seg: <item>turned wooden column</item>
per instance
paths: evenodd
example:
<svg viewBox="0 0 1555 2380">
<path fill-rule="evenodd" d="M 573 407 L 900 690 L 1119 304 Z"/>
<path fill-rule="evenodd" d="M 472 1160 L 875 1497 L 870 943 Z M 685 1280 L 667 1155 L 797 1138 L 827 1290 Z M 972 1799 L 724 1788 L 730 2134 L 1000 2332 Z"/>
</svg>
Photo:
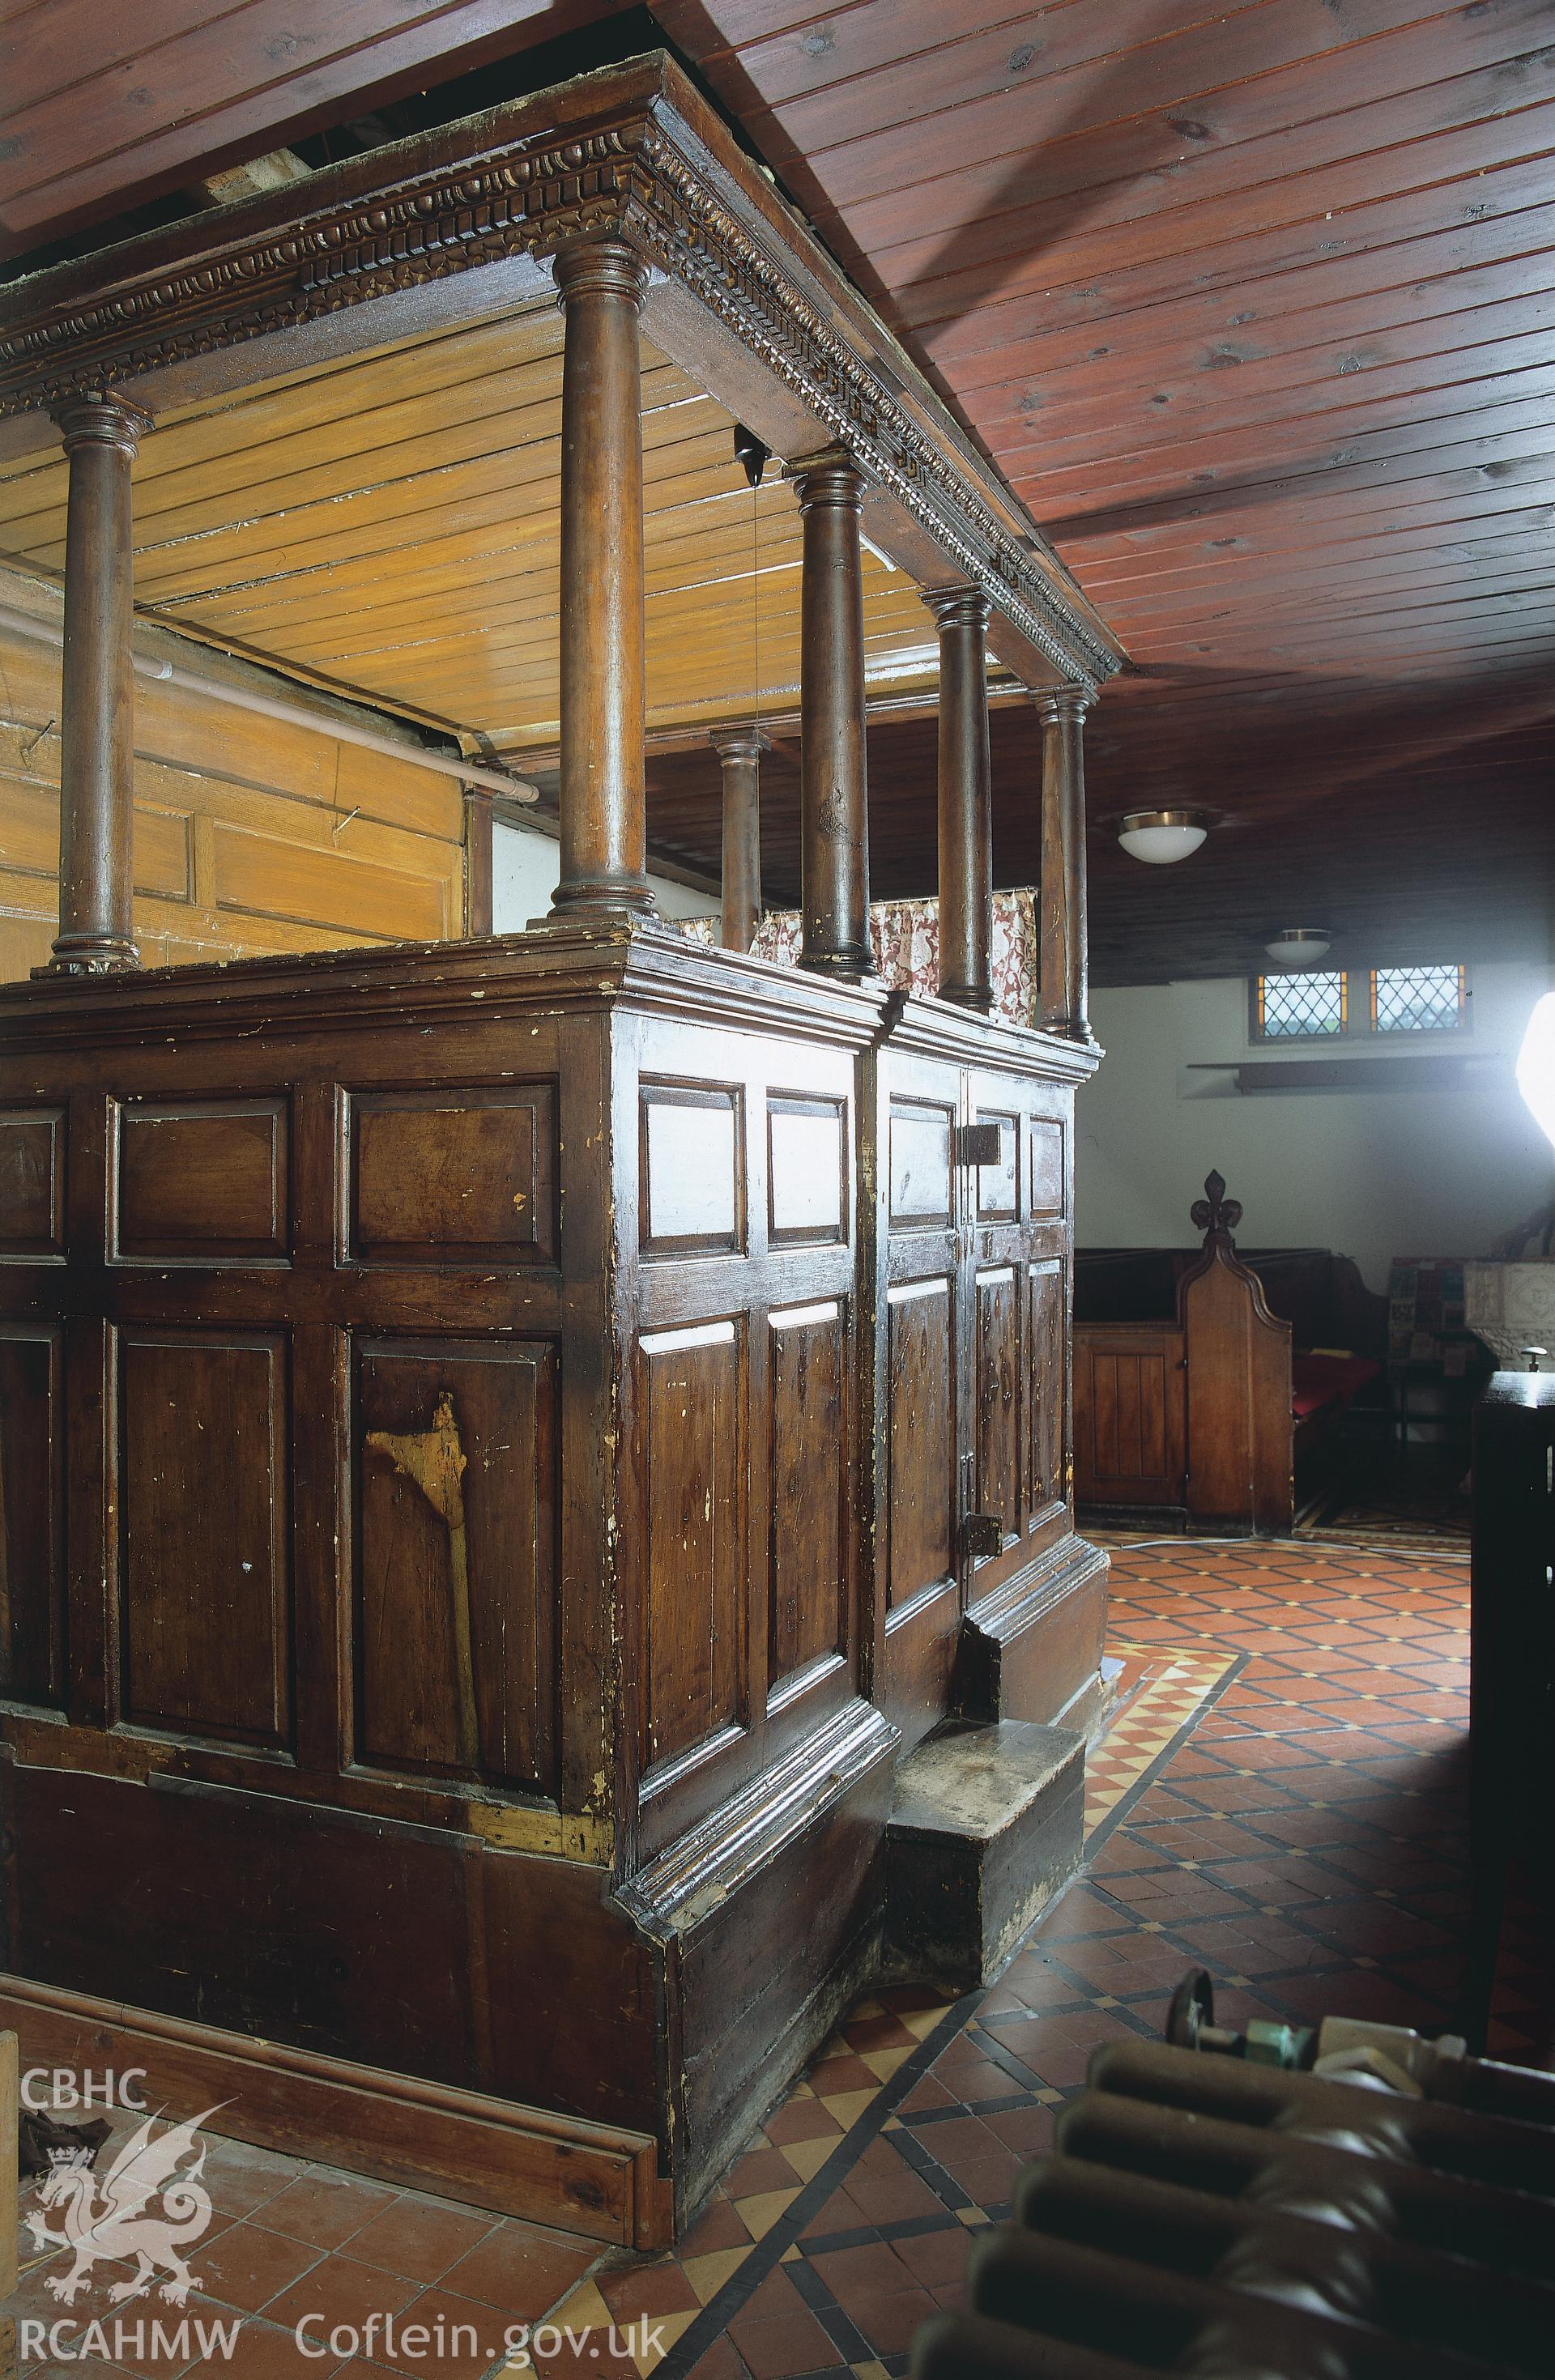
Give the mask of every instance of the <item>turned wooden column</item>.
<svg viewBox="0 0 1555 2380">
<path fill-rule="evenodd" d="M 635 250 L 621 240 L 598 237 L 562 249 L 553 262 L 565 316 L 561 477 L 560 702 L 560 879 L 551 905 L 553 917 L 651 913 L 655 905 L 646 876 L 645 781 L 645 621 L 638 327 L 646 272 Z"/>
<path fill-rule="evenodd" d="M 759 830 L 759 756 L 771 748 L 767 738 L 753 728 L 716 731 L 709 737 L 721 760 L 723 772 L 722 834 L 722 940 L 724 949 L 749 952 L 762 917 Z"/>
<path fill-rule="evenodd" d="M 1039 917 L 1039 1022 L 1042 1029 L 1088 1044 L 1094 1040 L 1087 1012 L 1086 823 L 1082 728 L 1090 698 L 1075 688 L 1035 697 L 1043 725 Z"/>
<path fill-rule="evenodd" d="M 989 605 L 980 591 L 967 586 L 930 591 L 926 598 L 938 621 L 940 640 L 938 774 L 939 992 L 942 999 L 986 1013 L 993 1006 L 990 969 L 992 911 L 991 787 L 985 646 Z"/>
<path fill-rule="evenodd" d="M 801 661 L 801 767 L 802 966 L 853 978 L 874 972 L 869 929 L 862 580 L 859 536 L 862 477 L 844 455 L 835 449 L 794 469 L 803 525 Z"/>
<path fill-rule="evenodd" d="M 140 957 L 133 937 L 133 529 L 131 470 L 140 437 L 152 425 L 142 410 L 113 395 L 80 399 L 63 407 L 57 417 L 69 463 L 61 706 L 61 793 L 59 928 L 44 974 L 107 974 L 137 968 Z"/>
</svg>

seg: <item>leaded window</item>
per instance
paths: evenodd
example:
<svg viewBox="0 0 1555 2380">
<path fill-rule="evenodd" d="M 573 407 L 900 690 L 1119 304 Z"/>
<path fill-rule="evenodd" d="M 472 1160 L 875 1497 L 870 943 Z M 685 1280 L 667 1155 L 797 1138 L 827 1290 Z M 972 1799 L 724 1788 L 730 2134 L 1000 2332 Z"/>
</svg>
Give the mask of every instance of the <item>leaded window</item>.
<svg viewBox="0 0 1555 2380">
<path fill-rule="evenodd" d="M 1257 976 L 1250 986 L 1250 1038 L 1256 1041 L 1331 1042 L 1337 1039 L 1415 1034 L 1442 1035 L 1465 1031 L 1470 1024 L 1468 968 L 1454 963 L 1327 971 L 1283 971 Z"/>
<path fill-rule="evenodd" d="M 1282 973 L 1258 978 L 1258 1017 L 1260 1037 L 1267 1039 L 1336 1036 L 1345 1031 L 1347 1007 L 1346 982 L 1343 974 Z"/>
<path fill-rule="evenodd" d="M 1370 1010 L 1372 1029 L 1378 1033 L 1456 1030 L 1464 1020 L 1466 970 L 1454 965 L 1374 969 L 1370 975 Z"/>
</svg>

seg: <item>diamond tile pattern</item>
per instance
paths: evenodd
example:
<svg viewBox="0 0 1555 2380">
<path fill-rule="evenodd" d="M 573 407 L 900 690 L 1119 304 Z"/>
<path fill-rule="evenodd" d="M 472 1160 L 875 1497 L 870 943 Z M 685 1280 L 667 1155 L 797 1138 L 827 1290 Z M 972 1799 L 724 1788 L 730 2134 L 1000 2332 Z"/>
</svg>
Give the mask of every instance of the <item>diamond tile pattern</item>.
<svg viewBox="0 0 1555 2380">
<path fill-rule="evenodd" d="M 917 2322 L 957 2299 L 968 2240 L 1004 2212 L 1018 2166 L 1050 2140 L 1054 2109 L 1082 2086 L 1090 2051 L 1112 2036 L 1159 2035 L 1170 1993 L 1189 1963 L 1211 1968 L 1224 2017 L 1313 2018 L 1331 2009 L 1438 2027 L 1452 2018 L 1463 1971 L 1468 1571 L 1456 1547 L 1407 1556 L 1384 1544 L 1351 1554 L 1302 1542 L 1210 1548 L 1185 1543 L 1114 1548 L 1112 1651 L 1122 1662 L 1112 1725 L 1088 1759 L 1087 1871 L 1041 1921 L 992 1988 L 954 2002 L 928 1988 L 882 1989 L 861 2001 L 732 2168 L 677 2252 L 652 2259 L 595 2253 L 586 2242 L 213 2141 L 209 2179 L 221 2214 L 210 2236 L 204 2312 L 243 2312 L 238 2375 L 405 2372 L 452 2375 L 523 2368 L 499 2351 L 506 2324 L 552 2322 L 532 2360 L 548 2380 L 586 2369 L 590 2379 L 900 2380 Z M 346 2322 L 370 2305 L 467 2324 L 493 2356 L 301 2358 L 285 2325 L 305 2300 Z M 1498 2054 L 1538 2059 L 1549 2048 L 1538 1915 L 1518 1904 L 1510 1917 L 1497 1996 Z M 41 2312 L 43 2269 L 33 2265 L 14 2312 Z"/>
</svg>

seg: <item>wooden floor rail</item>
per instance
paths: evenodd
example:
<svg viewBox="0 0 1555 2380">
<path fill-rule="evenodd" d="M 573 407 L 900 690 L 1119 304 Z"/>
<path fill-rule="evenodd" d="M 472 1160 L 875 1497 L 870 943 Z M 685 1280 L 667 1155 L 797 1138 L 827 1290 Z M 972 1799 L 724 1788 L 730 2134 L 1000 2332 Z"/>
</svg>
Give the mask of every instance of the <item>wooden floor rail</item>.
<svg viewBox="0 0 1555 2380">
<path fill-rule="evenodd" d="M 18 2042 L 25 2067 L 93 2077 L 140 2070 L 138 2095 L 174 2118 L 202 2114 L 210 2132 L 353 2172 L 395 2187 L 414 2189 L 572 2230 L 588 2239 L 639 2249 L 662 2245 L 669 2236 L 670 2209 L 652 2139 L 335 2058 L 0 1973 L 0 2022 L 13 2029 L 0 2038 L 0 2114 L 6 2106 L 5 2044 L 9 2042 L 11 2131 L 14 2147 Z M 12 2219 L 0 2242 L 16 2242 L 13 2153 Z"/>
</svg>

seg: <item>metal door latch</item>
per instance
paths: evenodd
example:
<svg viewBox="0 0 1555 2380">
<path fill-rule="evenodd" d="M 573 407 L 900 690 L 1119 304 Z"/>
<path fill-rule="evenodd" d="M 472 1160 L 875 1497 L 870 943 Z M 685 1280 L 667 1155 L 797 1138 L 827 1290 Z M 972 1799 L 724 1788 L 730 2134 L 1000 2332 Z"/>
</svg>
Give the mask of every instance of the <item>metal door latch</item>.
<svg viewBox="0 0 1555 2380">
<path fill-rule="evenodd" d="M 998 1514 L 972 1511 L 964 1515 L 961 1525 L 961 1548 L 963 1560 L 982 1560 L 996 1556 L 1001 1550 L 1003 1534 L 1002 1520 Z"/>
<path fill-rule="evenodd" d="M 957 1148 L 960 1164 L 978 1167 L 998 1165 L 1002 1162 L 1002 1131 L 998 1123 L 978 1122 L 957 1126 Z"/>
</svg>

